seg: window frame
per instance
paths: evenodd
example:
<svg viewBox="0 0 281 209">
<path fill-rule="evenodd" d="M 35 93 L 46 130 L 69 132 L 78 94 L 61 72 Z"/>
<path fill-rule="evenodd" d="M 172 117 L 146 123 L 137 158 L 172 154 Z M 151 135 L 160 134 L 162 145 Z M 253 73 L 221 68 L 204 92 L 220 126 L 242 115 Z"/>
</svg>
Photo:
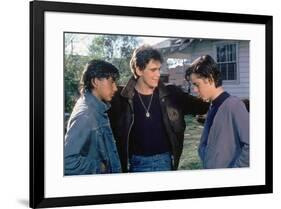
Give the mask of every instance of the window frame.
<svg viewBox="0 0 281 209">
<path fill-rule="evenodd" d="M 224 40 L 226 41 L 218 41 L 214 43 L 213 48 L 215 60 L 217 64 L 219 64 L 217 60 L 218 60 L 217 47 L 227 45 L 235 45 L 236 53 L 236 58 L 235 56 L 236 64 L 236 79 L 234 80 L 223 80 L 223 84 L 240 84 L 240 78 L 239 61 L 239 41 L 230 41 Z M 228 63 L 230 62 L 225 62 Z"/>
</svg>

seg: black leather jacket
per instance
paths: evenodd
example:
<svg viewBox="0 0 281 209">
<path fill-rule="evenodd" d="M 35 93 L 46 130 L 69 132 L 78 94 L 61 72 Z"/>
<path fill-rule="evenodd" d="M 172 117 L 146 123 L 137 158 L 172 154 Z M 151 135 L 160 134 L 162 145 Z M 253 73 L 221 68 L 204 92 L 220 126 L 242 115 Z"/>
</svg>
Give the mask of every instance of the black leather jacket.
<svg viewBox="0 0 281 209">
<path fill-rule="evenodd" d="M 173 162 L 173 169 L 176 170 L 178 166 L 183 147 L 184 133 L 186 125 L 184 119 L 184 115 L 189 114 L 205 114 L 208 110 L 209 104 L 195 97 L 183 92 L 180 88 L 172 85 L 166 86 L 160 81 L 158 87 L 159 93 L 159 97 L 163 121 L 164 126 L 166 130 L 172 150 Z M 134 122 L 134 110 L 133 103 L 134 89 L 137 81 L 132 77 L 125 87 L 119 87 L 118 91 L 112 100 L 111 104 L 112 106 L 109 112 L 109 116 L 114 136 L 116 141 L 123 172 L 128 172 L 129 144 L 130 133 Z"/>
</svg>

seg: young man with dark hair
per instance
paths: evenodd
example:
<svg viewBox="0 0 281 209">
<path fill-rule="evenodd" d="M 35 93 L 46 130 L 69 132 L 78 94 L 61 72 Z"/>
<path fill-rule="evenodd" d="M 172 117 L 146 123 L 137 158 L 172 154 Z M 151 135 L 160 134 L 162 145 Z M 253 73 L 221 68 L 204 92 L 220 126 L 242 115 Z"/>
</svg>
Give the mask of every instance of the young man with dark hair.
<svg viewBox="0 0 281 209">
<path fill-rule="evenodd" d="M 211 105 L 205 123 L 204 128 L 199 147 L 199 154 L 205 168 L 219 168 L 242 167 L 249 167 L 249 114 L 243 102 L 238 98 L 230 95 L 223 89 L 221 76 L 216 64 L 210 55 L 206 55 L 198 58 L 194 61 L 187 71 L 186 76 L 188 74 L 194 86 L 194 92 L 198 94 L 203 100 L 211 101 Z"/>
<path fill-rule="evenodd" d="M 69 120 L 65 137 L 64 152 L 64 175 L 75 175 L 101 173 L 114 173 L 121 172 L 121 166 L 115 142 L 108 117 L 107 112 L 110 107 L 109 103 L 117 89 L 115 81 L 119 76 L 119 73 L 116 67 L 107 62 L 99 60 L 91 60 L 86 66 L 81 79 L 81 95 L 74 108 Z"/>
<path fill-rule="evenodd" d="M 173 85 L 165 86 L 160 80 L 160 69 L 162 61 L 162 57 L 158 50 L 146 45 L 144 45 L 134 51 L 130 64 L 133 75 L 124 88 L 120 88 L 118 92 L 112 101 L 112 106 L 110 113 L 111 123 L 116 140 L 123 172 L 129 172 L 162 171 L 175 170 L 178 168 L 179 160 L 182 152 L 185 126 L 184 115 L 189 114 L 203 114 L 207 112 L 209 104 L 184 92 L 180 89 Z"/>
</svg>

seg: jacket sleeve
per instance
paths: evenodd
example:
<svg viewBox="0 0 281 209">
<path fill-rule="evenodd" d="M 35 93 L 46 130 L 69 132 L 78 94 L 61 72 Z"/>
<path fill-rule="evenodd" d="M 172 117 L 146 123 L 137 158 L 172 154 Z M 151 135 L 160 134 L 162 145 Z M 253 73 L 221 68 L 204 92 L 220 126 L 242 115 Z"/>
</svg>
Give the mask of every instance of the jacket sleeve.
<svg viewBox="0 0 281 209">
<path fill-rule="evenodd" d="M 189 114 L 196 115 L 201 115 L 206 114 L 209 108 L 210 103 L 206 102 L 205 102 L 197 97 L 193 96 L 188 93 L 184 92 L 183 90 L 176 86 L 172 85 L 168 85 L 167 87 L 177 102 L 179 104 L 180 104 L 182 110 L 185 115 Z"/>
<path fill-rule="evenodd" d="M 242 146 L 241 147 L 241 151 L 236 160 L 234 163 L 234 167 L 248 167 L 249 165 L 249 114 L 244 105 L 241 101 L 238 101 L 236 105 L 232 108 L 232 112 L 233 120 L 235 131 L 238 136 L 239 140 L 238 145 Z"/>
<path fill-rule="evenodd" d="M 94 166 L 95 161 L 89 158 L 87 154 L 82 155 L 82 150 L 86 144 L 87 146 L 89 141 L 91 131 L 89 119 L 86 114 L 81 114 L 70 120 L 67 132 L 65 136 L 64 153 L 64 169 L 65 175 L 72 175 L 87 174 L 91 173 Z"/>
<path fill-rule="evenodd" d="M 187 93 L 183 92 L 182 94 L 183 106 L 184 114 L 201 115 L 206 114 L 209 108 L 210 103 L 206 102 L 203 101 L 203 100 L 191 95 Z"/>
</svg>

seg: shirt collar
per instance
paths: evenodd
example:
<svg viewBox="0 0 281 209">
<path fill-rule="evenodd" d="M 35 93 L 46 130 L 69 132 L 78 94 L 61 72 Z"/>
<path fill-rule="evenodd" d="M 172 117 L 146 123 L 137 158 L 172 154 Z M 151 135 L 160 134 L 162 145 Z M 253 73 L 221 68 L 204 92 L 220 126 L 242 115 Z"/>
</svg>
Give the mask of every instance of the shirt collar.
<svg viewBox="0 0 281 209">
<path fill-rule="evenodd" d="M 225 91 L 221 93 L 216 99 L 212 101 L 212 105 L 210 106 L 214 107 L 212 106 L 216 107 L 214 106 L 220 106 L 224 101 L 224 100 L 230 96 L 229 93 L 228 93 Z"/>
</svg>

